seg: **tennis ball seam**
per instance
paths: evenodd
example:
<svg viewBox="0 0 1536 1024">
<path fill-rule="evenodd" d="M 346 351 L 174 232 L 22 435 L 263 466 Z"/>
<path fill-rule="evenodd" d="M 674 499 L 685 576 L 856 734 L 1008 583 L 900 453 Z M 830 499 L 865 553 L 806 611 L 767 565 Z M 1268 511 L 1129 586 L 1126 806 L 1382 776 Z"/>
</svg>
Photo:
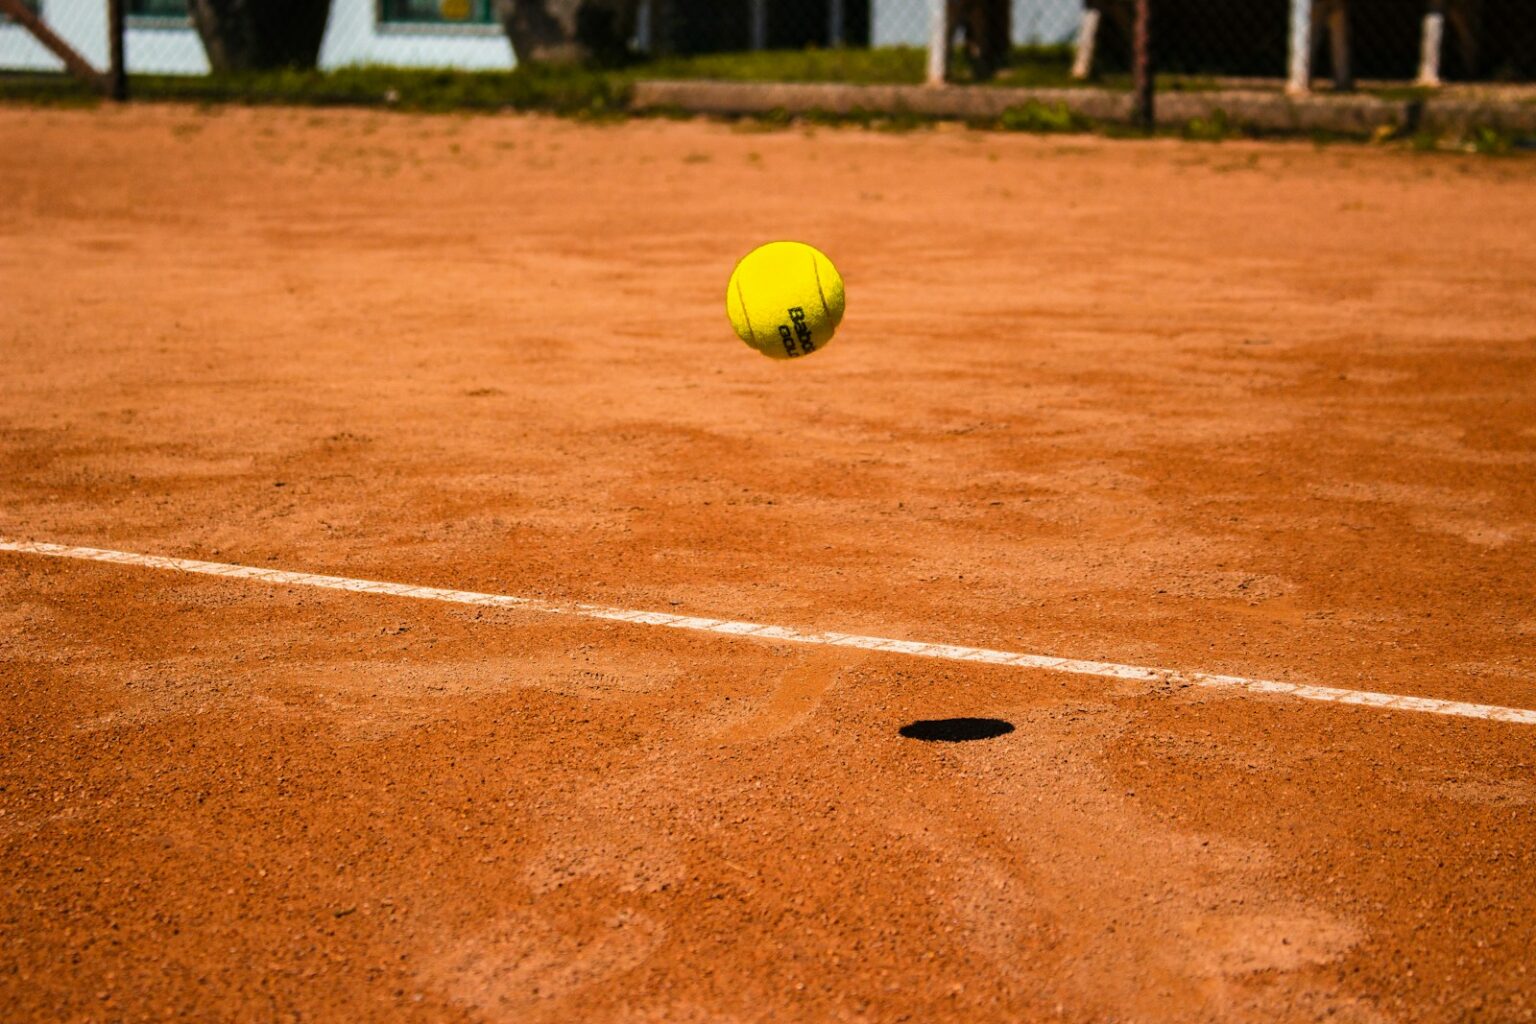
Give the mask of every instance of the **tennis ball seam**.
<svg viewBox="0 0 1536 1024">
<path fill-rule="evenodd" d="M 812 266 L 814 276 L 819 296 L 823 305 L 824 316 L 831 320 L 830 308 L 827 303 L 824 290 L 820 281 L 818 261 L 814 250 L 807 254 Z"/>
<path fill-rule="evenodd" d="M 750 340 L 750 344 L 754 347 L 758 347 L 757 337 L 751 323 L 750 316 L 743 291 L 741 281 L 737 278 L 735 285 L 738 301 L 741 307 L 743 320 L 746 324 Z"/>
</svg>

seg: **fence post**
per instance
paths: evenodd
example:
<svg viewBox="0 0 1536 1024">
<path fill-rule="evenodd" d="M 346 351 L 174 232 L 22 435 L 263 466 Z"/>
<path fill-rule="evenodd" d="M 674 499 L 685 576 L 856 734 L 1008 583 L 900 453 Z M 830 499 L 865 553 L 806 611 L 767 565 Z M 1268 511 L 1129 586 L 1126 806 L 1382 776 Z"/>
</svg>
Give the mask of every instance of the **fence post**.
<svg viewBox="0 0 1536 1024">
<path fill-rule="evenodd" d="M 930 86 L 943 86 L 949 78 L 950 40 L 949 0 L 929 0 L 930 18 L 929 46 L 927 67 L 926 84 Z"/>
<path fill-rule="evenodd" d="M 128 93 L 125 60 L 125 13 L 124 0 L 107 0 L 109 43 L 109 65 L 107 75 L 107 91 L 111 99 L 118 102 L 127 101 Z"/>
<path fill-rule="evenodd" d="M 1415 84 L 1426 87 L 1439 87 L 1442 83 L 1440 72 L 1445 18 L 1443 0 L 1430 0 L 1422 21 L 1421 56 L 1418 75 Z"/>
<path fill-rule="evenodd" d="M 765 49 L 767 44 L 767 0 L 751 0 L 750 7 L 750 49 L 754 51 L 760 51 Z"/>
<path fill-rule="evenodd" d="M 1155 128 L 1155 60 L 1152 15 L 1152 0 L 1135 0 L 1135 11 L 1133 69 L 1134 89 L 1132 119 L 1134 124 L 1143 130 L 1150 132 Z"/>
<path fill-rule="evenodd" d="M 643 54 L 650 54 L 652 50 L 652 21 L 653 11 L 652 0 L 640 0 L 636 8 L 636 18 L 633 45 L 635 50 Z"/>
<path fill-rule="evenodd" d="M 1076 80 L 1087 80 L 1092 76 L 1099 28 L 1102 14 L 1097 6 L 1085 6 L 1082 14 L 1075 46 L 1074 60 L 1071 72 L 1072 78 Z"/>
<path fill-rule="evenodd" d="M 845 0 L 829 0 L 828 9 L 828 48 L 839 48 L 844 46 L 846 41 L 845 34 L 846 19 Z"/>
<path fill-rule="evenodd" d="M 1286 92 L 1294 97 L 1310 93 L 1312 37 L 1312 0 L 1290 0 L 1289 42 L 1289 72 Z"/>
<path fill-rule="evenodd" d="M 1334 87 L 1336 91 L 1349 91 L 1354 89 L 1351 36 L 1347 4 L 1341 0 L 1336 0 L 1329 9 L 1327 22 L 1333 71 Z"/>
</svg>

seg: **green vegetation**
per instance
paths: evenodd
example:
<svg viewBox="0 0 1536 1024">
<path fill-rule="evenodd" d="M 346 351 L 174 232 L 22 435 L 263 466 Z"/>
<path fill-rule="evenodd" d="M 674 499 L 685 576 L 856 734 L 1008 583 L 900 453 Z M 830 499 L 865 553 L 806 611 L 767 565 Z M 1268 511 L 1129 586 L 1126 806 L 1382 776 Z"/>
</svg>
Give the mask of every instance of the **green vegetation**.
<svg viewBox="0 0 1536 1024">
<path fill-rule="evenodd" d="M 1496 129 L 1484 126 L 1477 126 L 1472 131 L 1469 143 L 1473 151 L 1483 155 L 1504 156 L 1511 154 L 1514 149 L 1514 140 L 1508 135 Z"/>
<path fill-rule="evenodd" d="M 1415 151 L 1429 153 L 1474 153 L 1486 156 L 1510 156 L 1518 150 L 1533 148 L 1528 140 L 1517 139 L 1491 126 L 1474 126 L 1466 135 L 1443 135 L 1422 131 L 1408 139 L 1409 146 Z"/>
<path fill-rule="evenodd" d="M 660 79 L 710 79 L 727 81 L 812 82 L 859 84 L 921 84 L 925 78 L 927 51 L 918 47 L 889 47 L 876 49 L 848 49 L 727 53 L 658 59 L 628 69 L 636 77 Z M 1070 77 L 1071 48 L 1063 45 L 1018 47 L 1013 50 L 1012 64 L 986 85 L 1022 87 L 1051 87 L 1082 86 Z M 974 76 L 962 51 L 955 51 L 951 74 L 958 83 L 969 83 Z"/>
<path fill-rule="evenodd" d="M 289 70 L 220 73 L 204 76 L 132 75 L 129 84 L 134 98 L 150 100 L 266 104 L 387 106 L 420 111 L 519 109 L 571 114 L 613 114 L 623 110 L 633 83 L 641 79 L 709 79 L 735 81 L 816 82 L 859 84 L 916 84 L 923 81 L 926 57 L 922 48 L 889 48 L 755 52 L 664 58 L 617 68 L 521 67 L 510 72 L 478 72 L 355 66 L 328 72 Z M 1016 50 L 1015 64 L 996 79 L 996 84 L 1018 86 L 1062 86 L 1070 84 L 1070 50 L 1064 47 L 1032 47 Z M 0 100 L 64 103 L 91 102 L 92 94 L 81 84 L 57 75 L 0 73 Z M 955 78 L 963 82 L 971 76 L 962 56 L 957 56 Z"/>
<path fill-rule="evenodd" d="M 631 80 L 620 73 L 541 67 L 504 72 L 475 72 L 354 66 L 330 72 L 290 70 L 241 72 L 195 76 L 135 75 L 129 80 L 132 97 L 144 100 L 265 104 L 386 106 L 419 111 L 488 110 L 506 109 L 543 110 L 565 114 L 612 114 L 624 111 Z M 61 102 L 89 100 L 92 96 L 83 86 L 61 76 L 0 76 L 0 100 L 19 99 Z"/>
<path fill-rule="evenodd" d="M 1001 70 L 993 80 L 986 84 L 1010 87 L 1037 88 L 1056 88 L 1093 86 L 1114 88 L 1121 87 L 1119 82 L 1103 81 L 1088 83 L 1071 78 L 1073 48 L 1066 44 L 1053 46 L 1041 45 L 1013 48 L 1009 66 Z M 957 81 L 967 81 L 971 76 L 969 65 L 962 53 L 957 55 L 953 69 Z M 1128 76 L 1122 87 L 1129 88 Z"/>
<path fill-rule="evenodd" d="M 1075 113 L 1062 103 L 1050 104 L 1031 102 L 1026 104 L 1007 108 L 998 119 L 997 126 L 1005 130 L 1044 133 L 1071 132 L 1084 131 L 1092 127 L 1089 120 Z"/>
<path fill-rule="evenodd" d="M 1185 139 L 1197 141 L 1221 141 L 1239 134 L 1238 126 L 1233 123 L 1224 109 L 1217 108 L 1206 118 L 1193 118 L 1183 128 L 1182 135 Z"/>
<path fill-rule="evenodd" d="M 657 79 L 709 79 L 726 81 L 813 82 L 860 84 L 916 84 L 923 81 L 926 58 L 924 49 L 908 47 L 892 47 L 877 49 L 851 49 L 725 53 L 659 59 L 632 66 L 624 72 L 630 76 Z"/>
<path fill-rule="evenodd" d="M 506 73 L 354 66 L 329 72 L 286 70 L 226 73 L 203 76 L 133 75 L 129 83 L 133 98 L 150 101 L 376 107 L 425 112 L 521 110 L 590 118 L 626 117 L 634 83 L 648 79 L 704 79 L 734 81 L 821 82 L 859 85 L 916 84 L 923 80 L 926 58 L 921 48 L 883 48 L 736 53 L 664 58 L 615 68 L 527 66 Z M 738 120 L 744 130 L 771 130 L 792 125 L 855 125 L 880 130 L 906 131 L 925 127 L 935 120 L 908 111 L 855 110 L 845 113 L 779 111 Z M 1041 133 L 1096 131 L 1116 136 L 1140 134 L 1128 126 L 1096 123 L 1061 103 L 1027 102 L 972 127 Z M 988 85 L 1045 88 L 1084 85 L 1070 79 L 1070 47 L 1016 48 L 1013 64 Z M 69 105 L 95 104 L 100 98 L 81 84 L 61 74 L 0 73 L 0 101 Z M 1459 150 L 1498 155 L 1529 147 L 1528 141 L 1485 127 L 1455 139 L 1433 139 L 1421 134 L 1408 142 L 1415 148 Z M 1207 142 L 1261 134 L 1223 110 L 1180 124 L 1167 124 L 1158 132 Z M 1168 75 L 1157 80 L 1160 92 L 1202 91 L 1218 87 L 1216 80 Z M 1112 74 L 1091 84 L 1111 91 L 1129 89 L 1129 76 Z M 1378 98 L 1412 100 L 1425 96 L 1423 89 L 1378 90 Z M 957 55 L 954 78 L 963 83 L 971 76 L 962 56 Z M 1375 133 L 1376 143 L 1399 139 L 1397 129 Z M 683 111 L 656 111 L 649 116 L 689 116 Z"/>
<path fill-rule="evenodd" d="M 78 81 L 64 74 L 53 74 L 0 72 L 0 101 L 26 102 L 36 104 L 70 106 L 93 105 L 102 98 Z"/>
<path fill-rule="evenodd" d="M 1370 96 L 1387 102 L 1423 102 L 1433 99 L 1437 92 L 1434 88 L 1410 85 L 1403 86 L 1375 88 L 1362 90 L 1362 94 Z"/>
</svg>

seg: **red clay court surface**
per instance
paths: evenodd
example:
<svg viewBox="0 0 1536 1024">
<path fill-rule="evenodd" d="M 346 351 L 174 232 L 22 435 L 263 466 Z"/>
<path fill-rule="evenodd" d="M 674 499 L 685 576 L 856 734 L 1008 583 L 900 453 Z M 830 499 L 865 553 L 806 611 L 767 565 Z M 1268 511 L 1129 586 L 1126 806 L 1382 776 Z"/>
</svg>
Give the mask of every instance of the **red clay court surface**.
<svg viewBox="0 0 1536 1024">
<path fill-rule="evenodd" d="M 1305 145 L 1135 143 L 939 131 L 906 135 L 645 121 L 602 127 L 538 119 L 137 107 L 125 110 L 0 109 L 0 537 L 531 599 L 533 607 L 480 606 L 0 551 L 0 1017 L 7 1021 L 274 1020 L 533 1021 L 1519 1021 L 1536 1016 L 1536 725 L 1188 684 L 1193 672 L 1536 711 L 1536 179 L 1530 159 L 1490 160 Z M 748 248 L 784 236 L 824 247 L 848 279 L 848 320 L 828 350 L 789 366 L 764 360 L 734 339 L 722 311 L 725 276 Z M 1171 669 L 1128 679 L 673 628 L 572 614 L 578 604 Z M 995 718 L 997 736 L 947 744 L 903 736 L 917 722 Z"/>
</svg>

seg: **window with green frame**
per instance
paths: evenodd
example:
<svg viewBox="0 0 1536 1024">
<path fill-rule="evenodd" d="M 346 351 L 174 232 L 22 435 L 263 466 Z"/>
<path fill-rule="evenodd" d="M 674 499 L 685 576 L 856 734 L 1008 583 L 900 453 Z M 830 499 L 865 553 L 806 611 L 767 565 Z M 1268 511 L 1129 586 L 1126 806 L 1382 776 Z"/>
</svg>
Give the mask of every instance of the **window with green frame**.
<svg viewBox="0 0 1536 1024">
<path fill-rule="evenodd" d="M 380 20 L 387 24 L 451 25 L 491 25 L 496 23 L 493 0 L 380 0 Z"/>
<path fill-rule="evenodd" d="M 161 19 L 184 21 L 189 18 L 188 0 L 126 0 L 126 14 L 131 17 Z"/>
</svg>

